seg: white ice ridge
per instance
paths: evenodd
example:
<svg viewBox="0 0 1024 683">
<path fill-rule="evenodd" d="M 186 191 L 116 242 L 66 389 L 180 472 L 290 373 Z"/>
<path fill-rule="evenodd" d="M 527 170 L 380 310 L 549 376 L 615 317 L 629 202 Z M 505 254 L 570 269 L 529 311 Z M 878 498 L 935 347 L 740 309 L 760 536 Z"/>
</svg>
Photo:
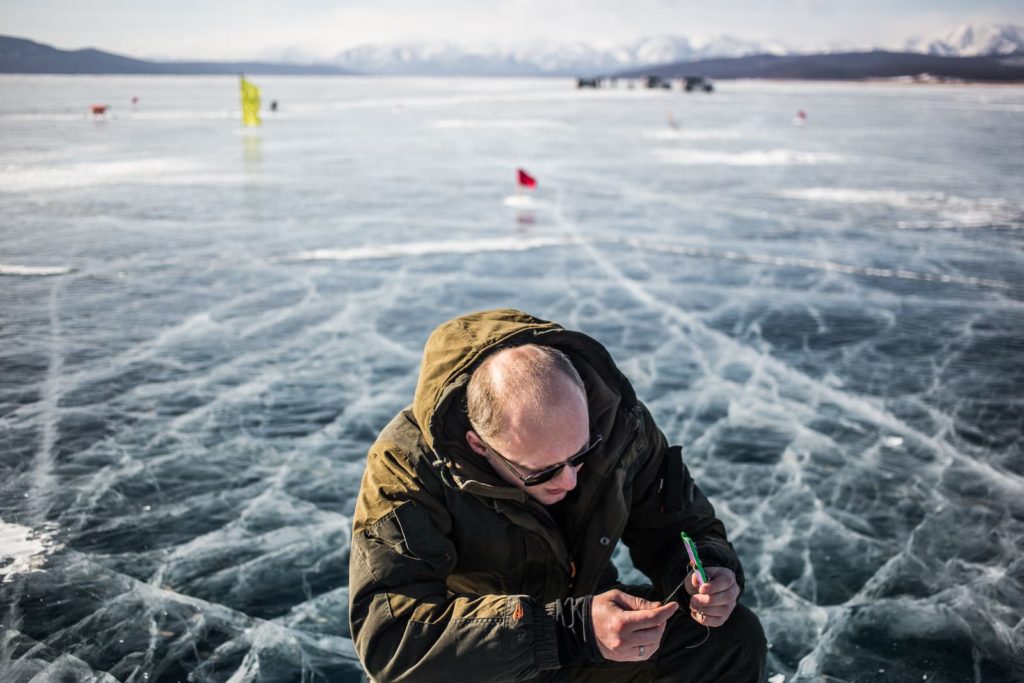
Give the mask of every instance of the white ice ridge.
<svg viewBox="0 0 1024 683">
<path fill-rule="evenodd" d="M 1011 284 L 1007 281 L 951 274 L 925 273 L 914 271 L 861 266 L 811 259 L 759 254 L 751 254 L 728 250 L 715 250 L 629 238 L 623 242 L 639 248 L 703 258 L 713 258 L 770 265 L 797 267 L 816 270 L 823 270 L 882 278 L 892 278 L 949 283 L 998 288 L 1010 288 Z"/>
<path fill-rule="evenodd" d="M 73 269 L 69 267 L 53 266 L 55 267 L 41 266 L 33 266 L 10 264 L 0 264 L 0 276 L 51 276 L 69 274 Z"/>
<path fill-rule="evenodd" d="M 214 168 L 209 168 L 191 159 L 168 157 L 158 157 L 146 159 L 129 159 L 61 164 L 41 167 L 15 164 L 0 167 L 0 192 L 7 193 L 42 191 L 116 184 L 184 185 L 210 183 L 234 183 L 241 177 L 237 174 L 219 172 Z"/>
<path fill-rule="evenodd" d="M 119 111 L 112 109 L 101 119 L 107 123 L 119 119 L 136 120 L 178 120 L 191 122 L 201 120 L 236 120 L 238 116 L 237 111 L 229 109 L 219 110 L 175 110 L 153 111 L 127 111 L 123 109 Z M 39 113 L 25 112 L 0 113 L 0 120 L 9 121 L 50 121 L 57 122 L 95 120 L 88 112 L 43 112 Z"/>
<path fill-rule="evenodd" d="M 437 254 L 467 254 L 485 252 L 515 252 L 543 248 L 578 244 L 582 241 L 579 237 L 557 237 L 515 238 L 500 238 L 476 240 L 416 242 L 401 244 L 379 245 L 340 249 L 320 249 L 304 251 L 296 255 L 295 259 L 303 261 L 353 261 L 387 259 L 405 256 L 417 256 Z"/>
<path fill-rule="evenodd" d="M 61 389 L 61 377 L 63 366 L 63 347 L 59 314 L 59 307 L 62 279 L 58 279 L 53 282 L 48 299 L 49 327 L 50 327 L 47 369 L 42 388 L 40 404 L 41 410 L 41 438 L 40 445 L 33 459 L 31 470 L 32 490 L 29 507 L 36 512 L 37 517 L 42 517 L 42 512 L 36 508 L 41 501 L 50 500 L 54 492 L 55 481 L 52 474 L 55 445 L 59 434 L 59 417 L 58 408 Z"/>
<path fill-rule="evenodd" d="M 810 152 L 788 149 L 760 150 L 751 150 L 739 152 L 711 151 L 682 149 L 684 150 L 659 150 L 655 153 L 663 162 L 684 165 L 766 166 L 807 165 L 830 164 L 842 163 L 846 160 L 840 155 L 822 152 Z"/>
<path fill-rule="evenodd" d="M 779 191 L 776 196 L 813 202 L 844 204 L 862 204 L 884 206 L 900 209 L 931 211 L 946 219 L 947 223 L 937 226 L 933 224 L 920 227 L 977 227 L 996 224 L 1024 225 L 1024 209 L 1021 205 L 1002 198 L 970 198 L 951 195 L 940 192 L 883 190 L 872 190 L 839 187 L 835 188 L 816 187 Z M 918 227 L 915 223 L 905 227 Z"/>
<path fill-rule="evenodd" d="M 0 520 L 0 582 L 6 583 L 11 581 L 19 574 L 41 571 L 45 565 L 46 557 L 63 546 L 53 541 L 54 532 L 50 530 L 38 532 L 30 528 Z"/>
<path fill-rule="evenodd" d="M 651 139 L 662 140 L 686 140 L 737 139 L 741 137 L 740 131 L 732 129 L 704 129 L 696 128 L 690 129 L 685 127 L 679 130 L 669 129 L 654 130 L 644 133 L 644 137 Z"/>
<path fill-rule="evenodd" d="M 560 121 L 537 119 L 446 119 L 434 121 L 434 128 L 445 129 L 568 129 L 568 125 Z"/>
</svg>

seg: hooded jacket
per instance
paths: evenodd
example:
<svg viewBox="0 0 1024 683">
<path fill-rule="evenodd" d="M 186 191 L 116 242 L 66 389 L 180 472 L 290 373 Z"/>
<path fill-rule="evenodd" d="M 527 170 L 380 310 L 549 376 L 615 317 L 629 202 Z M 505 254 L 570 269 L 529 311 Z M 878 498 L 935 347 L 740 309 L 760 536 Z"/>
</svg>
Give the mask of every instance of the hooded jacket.
<svg viewBox="0 0 1024 683">
<path fill-rule="evenodd" d="M 617 574 L 610 557 L 620 539 L 628 546 L 634 565 L 652 580 L 655 595 L 667 595 L 687 574 L 687 557 L 678 532 L 693 536 L 704 564 L 732 568 L 742 589 L 743 571 L 721 523 L 682 462 L 680 447 L 671 448 L 604 347 L 591 337 L 508 308 L 469 314 L 444 323 L 433 332 L 425 347 L 414 402 L 386 426 L 370 449 L 354 515 L 349 572 L 350 628 L 358 655 L 373 681 L 520 681 L 559 667 L 559 637 L 593 638 L 593 633 L 558 634 L 561 629 L 590 630 L 589 618 L 569 623 L 559 615 L 575 600 L 615 587 Z M 496 349 L 528 343 L 554 346 L 567 354 L 584 380 L 590 417 L 604 438 L 578 473 L 577 486 L 559 524 L 542 504 L 502 480 L 466 443 L 465 387 L 474 368 Z"/>
</svg>

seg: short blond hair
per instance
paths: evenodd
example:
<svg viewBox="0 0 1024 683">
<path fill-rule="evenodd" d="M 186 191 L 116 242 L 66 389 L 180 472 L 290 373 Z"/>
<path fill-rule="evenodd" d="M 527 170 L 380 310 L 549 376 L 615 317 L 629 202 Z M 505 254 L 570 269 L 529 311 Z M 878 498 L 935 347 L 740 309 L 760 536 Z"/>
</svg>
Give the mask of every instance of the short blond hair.
<svg viewBox="0 0 1024 683">
<path fill-rule="evenodd" d="M 568 380 L 585 398 L 586 392 L 583 380 L 567 355 L 556 348 L 534 344 L 502 348 L 493 353 L 474 370 L 467 386 L 467 413 L 474 430 L 483 438 L 490 439 L 503 433 L 507 426 L 507 414 L 512 403 L 540 412 L 544 407 L 560 397 L 564 380 Z"/>
</svg>

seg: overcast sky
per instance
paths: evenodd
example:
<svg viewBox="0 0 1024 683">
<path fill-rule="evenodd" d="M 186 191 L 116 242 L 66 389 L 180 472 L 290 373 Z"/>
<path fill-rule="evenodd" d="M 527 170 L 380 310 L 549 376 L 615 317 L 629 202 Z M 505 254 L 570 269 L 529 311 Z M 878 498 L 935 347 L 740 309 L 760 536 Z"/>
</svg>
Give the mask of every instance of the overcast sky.
<svg viewBox="0 0 1024 683">
<path fill-rule="evenodd" d="M 907 37 L 935 35 L 964 23 L 1024 23 L 1023 0 L 732 0 L 728 2 L 669 0 L 274 0 L 0 0 L 0 33 L 33 39 L 64 49 L 94 47 L 138 57 L 201 59 L 234 59 L 265 58 L 293 48 L 312 58 L 329 58 L 344 49 L 364 44 L 438 40 L 480 43 L 507 43 L 538 39 L 614 43 L 652 35 L 676 34 L 698 39 L 724 35 L 760 41 L 774 41 L 800 50 L 831 46 L 902 46 Z"/>
</svg>

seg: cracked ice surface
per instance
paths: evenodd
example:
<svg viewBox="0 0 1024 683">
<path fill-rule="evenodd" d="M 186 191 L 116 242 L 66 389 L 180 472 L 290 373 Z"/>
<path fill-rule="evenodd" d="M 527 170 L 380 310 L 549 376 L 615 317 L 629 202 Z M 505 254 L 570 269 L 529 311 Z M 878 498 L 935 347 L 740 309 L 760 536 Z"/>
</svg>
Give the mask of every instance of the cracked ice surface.
<svg viewBox="0 0 1024 683">
<path fill-rule="evenodd" d="M 0 679 L 11 680 L 355 681 L 360 676 L 347 625 L 347 565 L 350 519 L 367 449 L 379 428 L 411 399 L 422 344 L 435 324 L 468 310 L 511 305 L 583 330 L 605 343 L 725 519 L 748 573 L 745 601 L 761 615 L 771 644 L 769 672 L 786 680 L 1016 680 L 1024 673 L 1024 409 L 1024 211 L 1019 190 L 1024 150 L 1024 96 L 1019 89 L 732 83 L 707 98 L 622 90 L 580 94 L 555 81 L 265 79 L 283 108 L 259 133 L 239 134 L 234 120 L 235 84 L 217 79 L 4 78 L 0 179 L 0 583 Z M 119 97 L 138 93 L 143 107 L 96 123 L 72 113 L 80 102 Z M 506 202 L 518 164 L 540 179 L 536 198 Z M 803 128 L 789 122 L 798 107 L 812 114 Z M 680 130 L 665 130 L 665 111 L 674 111 Z M 616 556 L 627 579 L 633 571 L 621 547 Z"/>
</svg>

